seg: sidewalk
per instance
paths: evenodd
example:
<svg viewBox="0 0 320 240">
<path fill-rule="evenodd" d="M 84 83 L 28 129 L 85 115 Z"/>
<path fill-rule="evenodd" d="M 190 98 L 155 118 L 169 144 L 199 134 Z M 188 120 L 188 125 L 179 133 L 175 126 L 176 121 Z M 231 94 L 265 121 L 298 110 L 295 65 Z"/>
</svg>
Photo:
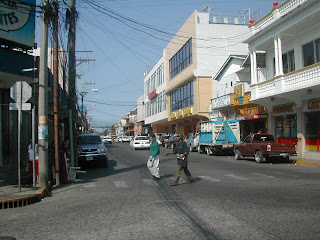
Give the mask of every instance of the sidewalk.
<svg viewBox="0 0 320 240">
<path fill-rule="evenodd" d="M 290 160 L 294 162 L 292 163 L 305 165 L 316 166 L 320 166 L 320 158 L 319 160 L 305 159 L 294 156 L 295 157 L 290 157 Z"/>
<path fill-rule="evenodd" d="M 45 195 L 45 190 L 38 187 L 34 188 L 30 185 L 24 185 L 21 187 L 21 191 L 20 193 L 17 185 L 8 185 L 6 186 L 0 186 L 0 209 L 20 207 L 32 204 L 41 201 L 41 200 Z"/>
</svg>

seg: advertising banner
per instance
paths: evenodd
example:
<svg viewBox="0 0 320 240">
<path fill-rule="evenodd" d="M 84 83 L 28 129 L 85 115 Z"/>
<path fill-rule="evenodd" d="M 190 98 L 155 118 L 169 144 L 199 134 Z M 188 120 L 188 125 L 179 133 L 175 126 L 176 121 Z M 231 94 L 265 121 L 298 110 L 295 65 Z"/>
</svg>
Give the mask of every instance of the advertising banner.
<svg viewBox="0 0 320 240">
<path fill-rule="evenodd" d="M 35 21 L 35 8 L 36 0 L 23 0 L 19 1 L 15 0 L 5 0 L 0 2 L 0 43 L 11 46 L 15 47 L 24 47 L 28 49 L 32 48 L 34 45 Z"/>
</svg>

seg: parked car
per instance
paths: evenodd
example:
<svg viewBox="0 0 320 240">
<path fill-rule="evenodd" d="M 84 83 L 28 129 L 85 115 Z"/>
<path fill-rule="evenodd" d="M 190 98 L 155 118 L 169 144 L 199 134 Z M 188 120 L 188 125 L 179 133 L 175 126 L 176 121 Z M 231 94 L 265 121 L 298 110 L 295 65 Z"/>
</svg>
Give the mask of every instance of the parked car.
<svg viewBox="0 0 320 240">
<path fill-rule="evenodd" d="M 121 139 L 122 144 L 124 142 L 130 142 L 131 138 L 130 136 L 122 136 Z"/>
<path fill-rule="evenodd" d="M 199 143 L 199 141 L 198 134 L 196 133 L 189 133 L 185 139 L 185 143 L 186 142 L 190 152 L 195 151 L 197 151 Z"/>
<path fill-rule="evenodd" d="M 164 135 L 160 137 L 160 145 L 163 147 L 165 147 L 165 141 L 169 139 L 171 137 L 169 136 L 164 136 Z"/>
<path fill-rule="evenodd" d="M 143 136 L 138 136 L 134 138 L 130 143 L 130 147 L 132 150 L 141 149 L 149 149 L 150 147 L 150 141 L 147 137 Z"/>
<path fill-rule="evenodd" d="M 113 140 L 111 137 L 103 137 L 103 141 L 102 139 L 103 143 L 107 144 L 106 143 L 112 144 Z"/>
<path fill-rule="evenodd" d="M 107 154 L 107 150 L 104 145 L 99 135 L 97 134 L 79 134 L 77 138 L 78 146 L 79 160 L 79 164 L 82 168 L 86 168 L 88 164 L 89 163 L 93 163 L 98 164 L 103 167 L 107 167 L 107 161 L 108 159 Z"/>
<path fill-rule="evenodd" d="M 234 149 L 235 159 L 238 160 L 242 157 L 254 157 L 255 161 L 261 163 L 264 159 L 283 158 L 289 161 L 289 156 L 293 156 L 296 155 L 295 143 L 276 143 L 273 135 L 269 134 L 251 134 L 246 137 L 244 141 L 239 144 L 235 145 Z"/>
<path fill-rule="evenodd" d="M 173 149 L 176 145 L 177 141 L 177 137 L 176 136 L 173 136 L 169 137 L 169 139 L 165 140 L 165 147 L 167 148 L 171 148 Z"/>
</svg>

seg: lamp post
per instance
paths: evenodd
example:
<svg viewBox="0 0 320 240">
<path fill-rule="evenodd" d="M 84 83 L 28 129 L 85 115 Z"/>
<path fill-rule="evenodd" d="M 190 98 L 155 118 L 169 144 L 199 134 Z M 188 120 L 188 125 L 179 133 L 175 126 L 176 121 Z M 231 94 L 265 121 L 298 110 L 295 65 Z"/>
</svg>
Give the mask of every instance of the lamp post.
<svg viewBox="0 0 320 240">
<path fill-rule="evenodd" d="M 86 114 L 84 114 L 84 103 L 83 105 L 84 100 L 84 96 L 88 94 L 90 92 L 88 92 L 84 90 L 83 89 L 80 93 L 81 97 L 81 110 L 82 126 L 82 130 L 85 134 L 87 131 L 86 124 L 87 126 L 86 118 Z M 98 90 L 100 89 L 91 89 L 91 91 L 96 92 L 100 91 Z"/>
</svg>

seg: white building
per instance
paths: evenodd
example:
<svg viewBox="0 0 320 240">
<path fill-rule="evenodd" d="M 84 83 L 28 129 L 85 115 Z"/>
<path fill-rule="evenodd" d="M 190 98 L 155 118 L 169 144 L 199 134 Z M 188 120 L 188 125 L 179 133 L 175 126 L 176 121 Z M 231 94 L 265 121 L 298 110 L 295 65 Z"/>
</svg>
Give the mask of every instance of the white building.
<svg viewBox="0 0 320 240">
<path fill-rule="evenodd" d="M 196 131 L 197 122 L 210 119 L 210 102 L 213 97 L 213 91 L 216 87 L 213 78 L 219 71 L 230 55 L 247 55 L 248 51 L 247 44 L 242 43 L 245 38 L 250 32 L 247 26 L 235 20 L 231 22 L 229 18 L 219 22 L 216 17 L 212 18 L 209 13 L 205 13 L 194 11 L 188 19 L 179 30 L 167 46 L 165 50 L 165 68 L 168 69 L 166 76 L 166 92 L 167 96 L 168 126 L 169 132 L 183 133 L 186 137 L 188 133 Z"/>
<path fill-rule="evenodd" d="M 161 128 L 161 123 L 166 123 L 168 119 L 167 120 L 166 103 L 166 96 L 165 92 L 166 88 L 165 73 L 166 71 L 164 65 L 165 58 L 162 56 L 149 72 L 146 72 L 144 78 L 144 95 L 145 117 L 145 124 L 151 124 L 153 129 L 154 133 L 166 132 L 166 129 Z"/>
<path fill-rule="evenodd" d="M 251 58 L 251 73 L 252 77 L 251 96 L 251 102 L 262 105 L 268 108 L 268 126 L 269 132 L 274 134 L 278 142 L 290 142 L 297 143 L 298 156 L 311 159 L 320 159 L 320 55 L 320 0 L 288 0 L 278 7 L 275 1 L 275 6 L 269 14 L 250 26 L 250 29 L 253 35 L 245 41 L 249 46 Z M 266 69 L 257 68 L 257 51 L 265 51 L 265 57 Z"/>
</svg>

